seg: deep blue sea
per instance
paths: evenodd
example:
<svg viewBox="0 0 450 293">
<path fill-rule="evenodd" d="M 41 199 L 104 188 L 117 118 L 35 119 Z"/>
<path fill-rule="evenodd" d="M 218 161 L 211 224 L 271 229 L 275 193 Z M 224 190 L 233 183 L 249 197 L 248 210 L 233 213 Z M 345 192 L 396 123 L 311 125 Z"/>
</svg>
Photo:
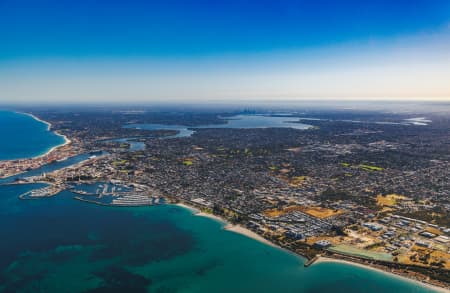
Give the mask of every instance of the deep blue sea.
<svg viewBox="0 0 450 293">
<path fill-rule="evenodd" d="M 0 111 L 0 160 L 5 160 L 25 158 L 38 156 L 44 154 L 53 147 L 64 143 L 64 138 L 52 132 L 48 131 L 48 127 L 45 123 L 35 120 L 32 116 L 6 111 Z"/>
<path fill-rule="evenodd" d="M 433 292 L 424 287 L 397 277 L 350 265 L 331 263 L 315 264 L 308 268 L 303 267 L 304 259 L 283 250 L 272 247 L 238 234 L 223 230 L 223 223 L 193 215 L 191 211 L 177 206 L 167 205 L 134 208 L 98 206 L 74 200 L 71 192 L 65 191 L 51 198 L 28 200 L 19 200 L 18 195 L 43 185 L 0 185 L 0 292 L 312 292 L 396 292 Z M 8 125 L 19 123 L 23 130 L 20 135 L 27 137 L 38 137 L 33 131 L 42 131 L 40 127 L 26 127 L 23 115 L 2 113 L 3 119 L 9 116 Z M 46 131 L 40 134 L 47 145 L 41 143 L 34 152 L 30 149 L 29 154 L 38 153 L 57 144 L 43 134 L 54 137 Z M 31 124 L 36 124 L 33 120 L 25 119 Z M 6 134 L 3 127 L 0 136 Z M 26 137 L 14 141 L 26 141 Z"/>
</svg>

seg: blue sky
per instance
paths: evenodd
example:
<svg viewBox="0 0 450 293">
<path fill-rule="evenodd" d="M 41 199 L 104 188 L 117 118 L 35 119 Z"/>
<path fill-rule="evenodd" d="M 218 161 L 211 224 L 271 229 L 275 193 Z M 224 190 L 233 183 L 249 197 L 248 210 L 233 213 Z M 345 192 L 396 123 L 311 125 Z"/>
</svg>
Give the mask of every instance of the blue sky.
<svg viewBox="0 0 450 293">
<path fill-rule="evenodd" d="M 76 98 L 80 100 L 114 101 L 124 99 L 139 101 L 165 100 L 267 98 L 271 99 L 340 98 L 412 98 L 447 99 L 450 95 L 450 0 L 380 0 L 376 1 L 330 0 L 268 1 L 264 0 L 192 1 L 173 0 L 159 1 L 104 1 L 0 0 L 0 99 L 7 101 L 69 101 Z"/>
</svg>

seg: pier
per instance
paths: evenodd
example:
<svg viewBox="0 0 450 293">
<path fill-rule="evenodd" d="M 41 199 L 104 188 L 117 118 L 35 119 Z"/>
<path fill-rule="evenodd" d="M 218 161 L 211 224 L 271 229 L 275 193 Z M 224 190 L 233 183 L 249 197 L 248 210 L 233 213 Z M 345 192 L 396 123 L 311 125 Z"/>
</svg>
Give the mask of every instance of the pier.
<svg viewBox="0 0 450 293">
<path fill-rule="evenodd" d="M 308 267 L 318 260 L 320 257 L 320 255 L 316 255 L 316 256 L 309 260 L 304 264 L 304 267 Z"/>
</svg>

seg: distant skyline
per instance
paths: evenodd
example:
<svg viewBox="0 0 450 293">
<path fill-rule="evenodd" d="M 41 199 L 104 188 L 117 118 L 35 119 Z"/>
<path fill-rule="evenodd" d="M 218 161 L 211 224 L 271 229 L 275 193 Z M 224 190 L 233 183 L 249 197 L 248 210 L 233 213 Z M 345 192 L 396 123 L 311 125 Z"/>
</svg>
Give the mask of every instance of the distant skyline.
<svg viewBox="0 0 450 293">
<path fill-rule="evenodd" d="M 112 1 L 0 0 L 0 103 L 34 103 L 47 102 L 70 103 L 200 101 L 317 100 L 360 100 L 431 100 L 450 101 L 450 0 L 396 0 L 360 1 L 352 0 L 330 1 L 323 0 L 295 1 L 244 1 L 240 0 L 218 1 Z"/>
</svg>

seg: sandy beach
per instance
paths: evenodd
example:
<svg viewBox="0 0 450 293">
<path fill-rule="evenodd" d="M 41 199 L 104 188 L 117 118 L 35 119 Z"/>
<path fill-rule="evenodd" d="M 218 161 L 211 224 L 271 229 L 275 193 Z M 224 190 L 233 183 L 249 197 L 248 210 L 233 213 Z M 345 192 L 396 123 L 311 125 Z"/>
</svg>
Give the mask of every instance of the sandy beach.
<svg viewBox="0 0 450 293">
<path fill-rule="evenodd" d="M 206 217 L 222 223 L 225 224 L 227 224 L 227 221 L 220 217 L 213 214 L 202 212 L 201 211 L 195 214 L 197 216 Z"/>
<path fill-rule="evenodd" d="M 201 211 L 195 208 L 185 204 L 181 203 L 177 203 L 176 205 L 187 209 L 191 211 L 194 215 L 209 218 L 222 223 L 224 226 L 223 228 L 224 230 L 240 234 L 258 241 L 276 248 L 283 249 L 256 233 L 246 228 L 239 225 L 234 225 L 230 223 L 224 219 L 218 216 L 214 215 L 210 213 L 201 212 Z"/>
<path fill-rule="evenodd" d="M 194 215 L 199 216 L 206 217 L 220 222 L 224 224 L 228 224 L 227 221 L 220 217 L 212 214 L 203 212 L 196 208 L 182 203 L 176 203 L 175 205 L 182 207 L 191 211 Z"/>
<path fill-rule="evenodd" d="M 175 205 L 189 210 L 194 214 L 196 214 L 200 212 L 199 210 L 191 206 L 181 203 L 176 203 Z"/>
<path fill-rule="evenodd" d="M 260 242 L 278 249 L 285 249 L 273 243 L 256 233 L 246 228 L 239 225 L 234 225 L 230 223 L 224 219 L 218 216 L 208 213 L 202 212 L 198 209 L 194 207 L 181 203 L 177 203 L 176 205 L 187 209 L 191 211 L 194 215 L 199 216 L 206 217 L 218 221 L 224 224 L 224 230 L 240 234 L 253 239 Z M 374 270 L 378 272 L 386 274 L 392 277 L 400 278 L 405 281 L 412 282 L 416 284 L 433 290 L 437 292 L 449 293 L 450 291 L 448 289 L 440 287 L 417 280 L 391 272 L 381 269 L 359 263 L 343 260 L 332 258 L 325 257 L 321 256 L 318 260 L 315 261 L 313 265 L 321 263 L 328 263 L 332 262 L 356 266 L 360 267 L 365 269 Z"/>
<path fill-rule="evenodd" d="M 258 234 L 254 232 L 239 225 L 237 225 L 227 224 L 224 228 L 224 230 L 230 231 L 236 233 L 241 234 L 248 237 L 261 242 L 270 246 L 282 249 L 282 248 L 276 245 Z"/>
<path fill-rule="evenodd" d="M 67 138 L 68 137 L 64 135 L 57 132 L 58 131 L 53 131 L 55 134 L 63 138 L 64 139 L 64 143 L 53 147 L 43 154 L 40 155 L 32 158 L 38 158 L 46 156 L 57 149 L 71 143 L 71 140 Z M 47 130 L 50 131 L 51 131 L 52 124 L 48 122 L 41 119 L 30 113 L 21 112 L 17 112 L 15 113 L 26 115 L 31 117 L 37 121 L 38 121 L 47 125 Z"/>
<path fill-rule="evenodd" d="M 349 261 L 326 257 L 321 256 L 314 262 L 313 266 L 314 265 L 322 263 L 337 263 L 355 266 L 360 267 L 366 269 L 373 270 L 381 273 L 386 274 L 392 277 L 393 276 L 397 278 L 400 278 L 405 281 L 416 283 L 416 284 L 436 291 L 437 292 L 449 293 L 450 291 L 450 290 L 430 284 L 404 276 L 398 274 L 367 265 L 359 263 Z"/>
</svg>

